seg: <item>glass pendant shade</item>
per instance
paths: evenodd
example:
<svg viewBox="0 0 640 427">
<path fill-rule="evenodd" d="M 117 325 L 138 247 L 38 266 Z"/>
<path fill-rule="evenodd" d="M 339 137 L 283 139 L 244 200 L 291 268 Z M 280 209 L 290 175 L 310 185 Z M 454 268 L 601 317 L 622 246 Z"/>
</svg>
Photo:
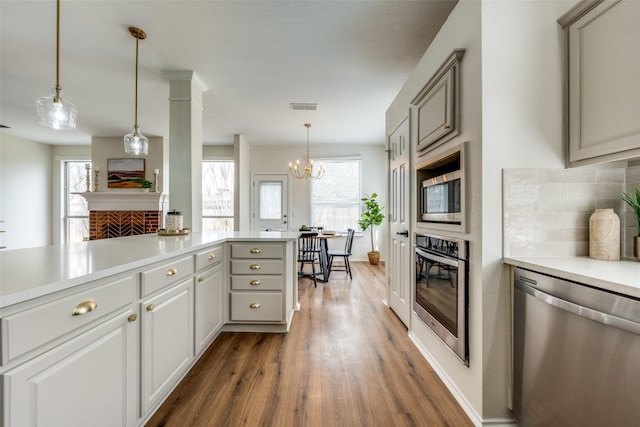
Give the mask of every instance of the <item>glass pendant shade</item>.
<svg viewBox="0 0 640 427">
<path fill-rule="evenodd" d="M 51 95 L 39 98 L 36 103 L 36 106 L 39 119 L 39 124 L 58 130 L 73 130 L 76 128 L 77 114 L 77 110 L 75 106 L 68 101 L 63 100 L 62 93 L 62 89 L 58 86 L 52 86 Z"/>
<path fill-rule="evenodd" d="M 141 134 L 137 125 L 136 125 L 131 133 L 125 135 L 124 140 L 124 144 L 125 152 L 129 154 L 136 155 L 147 155 L 149 143 L 148 142 L 148 138 Z"/>
</svg>

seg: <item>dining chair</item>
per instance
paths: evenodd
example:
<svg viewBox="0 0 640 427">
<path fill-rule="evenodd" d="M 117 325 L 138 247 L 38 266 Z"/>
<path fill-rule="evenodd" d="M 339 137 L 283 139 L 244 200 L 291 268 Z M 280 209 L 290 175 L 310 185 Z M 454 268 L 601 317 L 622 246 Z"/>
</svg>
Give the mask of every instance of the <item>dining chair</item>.
<svg viewBox="0 0 640 427">
<path fill-rule="evenodd" d="M 303 233 L 299 236 L 298 243 L 298 258 L 297 260 L 300 265 L 298 276 L 313 276 L 314 286 L 317 287 L 316 269 L 315 266 L 316 262 L 320 263 L 320 250 L 321 252 L 320 240 L 317 233 Z M 312 274 L 305 274 L 303 271 L 305 264 L 311 264 Z"/>
<path fill-rule="evenodd" d="M 346 271 L 349 275 L 350 279 L 352 279 L 352 275 L 350 266 L 349 262 L 349 258 L 351 255 L 353 239 L 355 232 L 353 229 L 348 229 L 346 241 L 344 250 L 328 250 L 327 252 L 329 259 L 329 275 L 333 270 L 340 271 Z M 333 266 L 333 257 L 338 257 L 343 259 L 344 266 Z"/>
</svg>

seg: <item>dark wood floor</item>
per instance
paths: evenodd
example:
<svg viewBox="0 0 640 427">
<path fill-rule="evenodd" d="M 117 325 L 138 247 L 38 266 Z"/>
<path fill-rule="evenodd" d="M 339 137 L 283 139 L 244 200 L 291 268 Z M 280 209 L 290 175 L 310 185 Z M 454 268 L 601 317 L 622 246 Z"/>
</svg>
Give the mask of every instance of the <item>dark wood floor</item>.
<svg viewBox="0 0 640 427">
<path fill-rule="evenodd" d="M 147 426 L 419 426 L 472 426 L 470 421 L 423 357 L 407 337 L 407 330 L 393 312 L 384 306 L 384 274 L 382 268 L 363 262 L 352 262 L 353 280 L 345 279 L 345 272 L 333 272 L 330 282 L 314 288 L 311 279 L 299 280 L 299 299 L 302 310 L 295 314 L 289 334 L 222 333 L 148 423 Z"/>
</svg>

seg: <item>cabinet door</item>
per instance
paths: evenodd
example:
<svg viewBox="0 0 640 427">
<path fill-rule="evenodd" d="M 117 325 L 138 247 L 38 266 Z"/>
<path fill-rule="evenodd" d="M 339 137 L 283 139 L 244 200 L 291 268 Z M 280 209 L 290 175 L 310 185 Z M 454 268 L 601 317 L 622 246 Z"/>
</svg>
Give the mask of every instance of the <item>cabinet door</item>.
<svg viewBox="0 0 640 427">
<path fill-rule="evenodd" d="M 567 30 L 568 39 L 569 141 L 569 154 L 572 165 L 586 164 L 585 160 L 598 158 L 602 161 L 619 160 L 640 155 L 640 122 L 639 118 L 640 104 L 640 54 L 639 44 L 640 36 L 640 1 L 607 1 L 599 4 L 570 25 Z"/>
<path fill-rule="evenodd" d="M 216 336 L 223 324 L 223 266 L 220 264 L 210 269 L 197 275 L 195 281 L 195 336 L 196 354 L 202 353 Z"/>
<path fill-rule="evenodd" d="M 137 421 L 137 342 L 138 336 L 135 318 L 127 318 L 134 313 L 130 309 L 88 331 L 2 375 L 3 379 L 3 426 L 106 426 L 135 426 Z"/>
<path fill-rule="evenodd" d="M 141 358 L 142 381 L 141 385 L 142 405 L 142 412 L 143 416 L 150 410 L 173 388 L 188 367 L 193 358 L 193 292 L 192 279 L 188 279 L 164 292 L 144 301 L 141 307 L 141 331 L 142 335 Z"/>
</svg>

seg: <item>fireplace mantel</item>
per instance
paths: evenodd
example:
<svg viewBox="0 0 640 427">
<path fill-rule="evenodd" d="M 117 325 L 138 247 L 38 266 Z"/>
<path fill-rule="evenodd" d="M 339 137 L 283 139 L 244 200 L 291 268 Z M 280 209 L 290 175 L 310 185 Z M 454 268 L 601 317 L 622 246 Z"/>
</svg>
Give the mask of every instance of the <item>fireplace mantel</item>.
<svg viewBox="0 0 640 427">
<path fill-rule="evenodd" d="M 165 193 L 134 191 L 104 191 L 99 192 L 90 192 L 74 193 L 82 196 L 88 201 L 88 211 L 157 211 L 164 212 L 168 202 L 168 195 Z"/>
</svg>

